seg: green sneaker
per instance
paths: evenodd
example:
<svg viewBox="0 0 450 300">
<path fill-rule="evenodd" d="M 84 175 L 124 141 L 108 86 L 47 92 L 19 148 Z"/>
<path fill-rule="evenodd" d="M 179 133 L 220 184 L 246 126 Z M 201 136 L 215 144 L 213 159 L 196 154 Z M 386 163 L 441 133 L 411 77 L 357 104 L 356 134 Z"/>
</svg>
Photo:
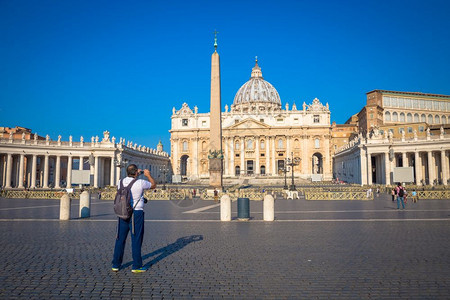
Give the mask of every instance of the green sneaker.
<svg viewBox="0 0 450 300">
<path fill-rule="evenodd" d="M 147 271 L 147 268 L 146 267 L 142 267 L 138 269 L 132 269 L 132 273 L 142 273 Z"/>
</svg>

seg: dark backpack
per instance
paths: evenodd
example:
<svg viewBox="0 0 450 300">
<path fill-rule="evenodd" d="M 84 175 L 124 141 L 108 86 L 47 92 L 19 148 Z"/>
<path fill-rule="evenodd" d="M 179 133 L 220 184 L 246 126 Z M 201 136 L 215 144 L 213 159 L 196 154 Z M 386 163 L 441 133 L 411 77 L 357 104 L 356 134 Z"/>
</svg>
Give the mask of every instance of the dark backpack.
<svg viewBox="0 0 450 300">
<path fill-rule="evenodd" d="M 133 213 L 133 208 L 131 205 L 131 188 L 135 182 L 136 182 L 137 178 L 134 178 L 125 188 L 123 185 L 123 178 L 120 182 L 120 186 L 116 194 L 114 202 L 114 210 L 117 216 L 122 219 L 125 220 L 129 220 Z"/>
<path fill-rule="evenodd" d="M 405 196 L 404 195 L 404 189 L 403 188 L 399 188 L 398 196 L 401 197 Z"/>
</svg>

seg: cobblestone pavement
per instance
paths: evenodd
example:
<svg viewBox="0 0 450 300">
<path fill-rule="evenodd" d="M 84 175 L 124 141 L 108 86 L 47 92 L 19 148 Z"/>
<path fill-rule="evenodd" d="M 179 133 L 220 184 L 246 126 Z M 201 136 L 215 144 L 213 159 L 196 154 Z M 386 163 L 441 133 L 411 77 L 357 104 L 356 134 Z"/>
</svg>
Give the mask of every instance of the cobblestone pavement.
<svg viewBox="0 0 450 300">
<path fill-rule="evenodd" d="M 398 210 L 388 195 L 382 195 L 373 201 L 329 201 L 277 200 L 275 204 L 275 222 L 262 222 L 262 202 L 251 201 L 251 221 L 220 222 L 219 206 L 211 201 L 174 202 L 168 201 L 151 201 L 146 206 L 145 238 L 142 251 L 145 265 L 149 267 L 148 273 L 131 274 L 131 252 L 128 241 L 123 268 L 117 273 L 111 272 L 110 265 L 117 221 L 112 211 L 112 201 L 93 201 L 91 218 L 78 220 L 78 201 L 72 201 L 72 220 L 59 222 L 59 200 L 0 199 L 0 261 L 0 299 L 68 299 L 72 298 L 139 299 L 217 298 L 254 299 L 359 299 L 363 298 L 392 299 L 448 299 L 450 294 L 450 200 L 423 200 L 416 203 L 408 202 L 406 210 Z M 237 216 L 236 203 L 233 203 L 233 217 Z"/>
</svg>

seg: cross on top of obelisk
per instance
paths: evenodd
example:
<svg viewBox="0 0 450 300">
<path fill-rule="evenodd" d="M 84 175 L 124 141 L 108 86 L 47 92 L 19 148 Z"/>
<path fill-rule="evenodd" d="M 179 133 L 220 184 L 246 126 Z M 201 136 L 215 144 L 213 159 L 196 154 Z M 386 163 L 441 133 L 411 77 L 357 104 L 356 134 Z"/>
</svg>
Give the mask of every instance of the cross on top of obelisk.
<svg viewBox="0 0 450 300">
<path fill-rule="evenodd" d="M 214 41 L 214 46 L 216 52 L 217 50 L 217 34 L 219 33 L 216 29 L 214 32 L 215 36 Z"/>
</svg>

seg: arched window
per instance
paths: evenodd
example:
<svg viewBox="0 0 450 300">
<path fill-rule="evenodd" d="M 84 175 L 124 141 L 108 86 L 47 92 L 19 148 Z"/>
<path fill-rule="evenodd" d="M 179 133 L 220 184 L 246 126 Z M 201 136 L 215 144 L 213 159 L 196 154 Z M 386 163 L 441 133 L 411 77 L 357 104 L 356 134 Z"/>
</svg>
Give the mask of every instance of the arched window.
<svg viewBox="0 0 450 300">
<path fill-rule="evenodd" d="M 409 113 L 407 115 L 407 121 L 408 123 L 412 123 L 413 122 L 412 115 L 413 114 Z"/>
<path fill-rule="evenodd" d="M 262 140 L 260 142 L 260 149 L 263 150 L 265 149 L 265 142 L 266 141 Z"/>
<path fill-rule="evenodd" d="M 298 139 L 295 139 L 294 142 L 294 147 L 295 149 L 299 149 L 300 147 L 300 143 Z"/>
<path fill-rule="evenodd" d="M 388 110 L 385 114 L 385 121 L 390 122 L 391 120 L 391 114 Z"/>
<path fill-rule="evenodd" d="M 206 151 L 207 150 L 206 147 L 206 143 L 204 140 L 202 143 L 202 151 Z"/>
<path fill-rule="evenodd" d="M 283 148 L 283 141 L 284 140 L 280 139 L 278 141 L 278 148 Z"/>
<path fill-rule="evenodd" d="M 239 141 L 236 141 L 235 144 L 235 150 L 239 150 L 240 148 L 240 146 Z"/>
<path fill-rule="evenodd" d="M 430 113 L 430 115 L 428 115 L 428 122 L 429 124 L 433 124 L 433 117 Z"/>
<path fill-rule="evenodd" d="M 188 142 L 186 141 L 184 141 L 182 145 L 183 152 L 184 151 L 188 151 Z"/>
<path fill-rule="evenodd" d="M 392 121 L 397 122 L 398 120 L 398 116 L 397 112 L 394 112 L 392 116 L 392 118 L 393 116 Z"/>
<path fill-rule="evenodd" d="M 421 122 L 426 122 L 426 118 L 425 114 L 422 114 L 421 117 Z"/>
<path fill-rule="evenodd" d="M 416 112 L 416 114 L 414 114 L 414 122 L 419 122 L 420 120 L 419 116 Z"/>
<path fill-rule="evenodd" d="M 316 150 L 318 148 L 320 148 L 320 140 L 316 138 L 315 141 L 315 146 Z"/>
<path fill-rule="evenodd" d="M 441 121 L 442 119 L 442 124 L 447 124 L 447 120 L 446 116 L 442 116 Z"/>
<path fill-rule="evenodd" d="M 440 118 L 437 114 L 435 117 L 435 119 L 434 123 L 436 124 L 440 124 Z"/>
<path fill-rule="evenodd" d="M 400 122 L 405 122 L 405 115 L 402 111 L 402 113 L 400 113 Z"/>
</svg>

